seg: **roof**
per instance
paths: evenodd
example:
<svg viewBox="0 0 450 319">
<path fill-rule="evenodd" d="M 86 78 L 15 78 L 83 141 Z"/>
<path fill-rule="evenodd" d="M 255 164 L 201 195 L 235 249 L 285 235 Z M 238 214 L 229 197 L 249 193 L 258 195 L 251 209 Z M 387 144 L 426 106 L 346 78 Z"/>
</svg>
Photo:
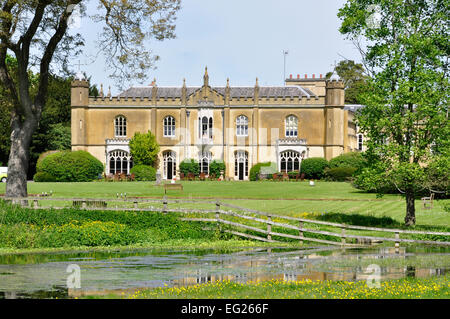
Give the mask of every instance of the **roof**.
<svg viewBox="0 0 450 319">
<path fill-rule="evenodd" d="M 364 105 L 354 104 L 346 104 L 344 108 L 344 110 L 346 110 L 350 111 L 354 113 L 359 110 L 365 107 Z"/>
<path fill-rule="evenodd" d="M 264 98 L 275 97 L 279 98 L 310 97 L 317 97 L 314 93 L 308 89 L 298 86 L 284 86 L 280 87 L 259 87 L 259 97 Z M 134 98 L 152 98 L 153 86 L 148 86 L 146 87 L 132 87 L 120 94 L 119 97 Z M 182 87 L 157 87 L 157 98 L 181 98 L 182 92 Z M 253 98 L 255 87 L 230 87 L 230 98 Z M 225 96 L 226 87 L 211 87 L 212 90 L 223 96 Z M 188 97 L 200 89 L 202 87 L 187 87 L 187 95 Z"/>
</svg>

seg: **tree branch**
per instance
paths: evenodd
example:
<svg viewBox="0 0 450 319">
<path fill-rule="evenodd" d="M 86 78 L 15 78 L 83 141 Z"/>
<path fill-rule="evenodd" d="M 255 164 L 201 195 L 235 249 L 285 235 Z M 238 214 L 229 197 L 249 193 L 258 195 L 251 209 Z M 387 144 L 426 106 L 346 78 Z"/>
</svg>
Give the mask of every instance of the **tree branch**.
<svg viewBox="0 0 450 319">
<path fill-rule="evenodd" d="M 78 4 L 83 0 L 71 0 L 73 1 L 68 1 L 65 9 L 61 16 L 56 30 L 45 49 L 43 56 L 40 63 L 40 74 L 38 92 L 35 99 L 34 106 L 34 113 L 39 116 L 45 103 L 48 88 L 49 74 L 49 67 L 54 53 L 58 45 L 64 36 L 67 30 L 68 26 L 68 20 L 72 13 L 67 10 L 69 6 Z"/>
</svg>

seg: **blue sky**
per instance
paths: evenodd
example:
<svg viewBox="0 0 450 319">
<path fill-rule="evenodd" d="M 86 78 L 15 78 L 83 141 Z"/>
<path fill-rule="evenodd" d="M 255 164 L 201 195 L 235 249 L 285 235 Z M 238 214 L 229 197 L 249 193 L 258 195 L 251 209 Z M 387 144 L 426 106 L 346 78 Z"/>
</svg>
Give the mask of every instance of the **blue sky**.
<svg viewBox="0 0 450 319">
<path fill-rule="evenodd" d="M 360 55 L 351 42 L 345 39 L 339 32 L 340 21 L 337 17 L 338 9 L 344 5 L 344 0 L 182 0 L 182 9 L 178 12 L 176 39 L 160 42 L 152 40 L 149 47 L 162 59 L 156 63 L 157 69 L 149 72 L 149 79 L 145 84 L 149 83 L 156 76 L 158 86 L 181 86 L 184 77 L 188 85 L 201 85 L 205 66 L 208 66 L 211 85 L 224 86 L 229 76 L 231 85 L 252 86 L 258 76 L 260 85 L 283 85 L 283 50 L 288 50 L 286 75 L 324 74 L 332 69 L 333 62 L 341 60 L 341 56 L 360 62 Z M 81 67 L 92 79 L 93 83 L 102 84 L 107 87 L 111 84 L 113 95 L 119 92 L 113 86 L 113 81 L 108 78 L 108 66 L 104 59 L 100 56 L 95 62 Z M 81 31 L 86 38 L 85 56 L 81 56 L 81 63 L 88 63 L 91 59 L 87 56 L 96 52 L 94 43 L 99 29 L 87 19 L 82 19 Z"/>
</svg>

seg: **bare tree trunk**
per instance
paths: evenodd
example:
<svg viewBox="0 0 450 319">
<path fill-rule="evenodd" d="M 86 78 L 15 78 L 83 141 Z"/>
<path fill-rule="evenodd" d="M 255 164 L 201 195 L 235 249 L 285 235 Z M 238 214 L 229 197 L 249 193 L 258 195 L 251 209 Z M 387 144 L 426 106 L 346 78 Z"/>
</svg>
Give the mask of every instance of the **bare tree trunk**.
<svg viewBox="0 0 450 319">
<path fill-rule="evenodd" d="M 415 195 L 414 191 L 408 190 L 406 192 L 406 210 L 405 225 L 407 226 L 411 226 L 415 225 L 416 221 L 415 212 Z"/>
<path fill-rule="evenodd" d="M 12 120 L 11 147 L 8 165 L 8 175 L 6 189 L 6 197 L 18 198 L 19 197 L 27 197 L 27 175 L 29 164 L 29 149 L 32 136 L 37 126 L 37 121 L 33 118 L 27 118 L 23 123 L 19 119 Z"/>
</svg>

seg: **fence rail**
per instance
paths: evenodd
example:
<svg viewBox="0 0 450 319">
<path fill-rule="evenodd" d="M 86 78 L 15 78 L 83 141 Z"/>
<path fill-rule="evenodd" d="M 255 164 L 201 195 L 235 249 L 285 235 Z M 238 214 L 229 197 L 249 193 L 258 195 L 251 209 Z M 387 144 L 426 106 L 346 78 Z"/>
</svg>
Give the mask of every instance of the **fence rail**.
<svg viewBox="0 0 450 319">
<path fill-rule="evenodd" d="M 363 246 L 365 241 L 394 242 L 397 249 L 400 243 L 411 243 L 450 246 L 450 242 L 434 240 L 420 240 L 404 238 L 400 238 L 400 234 L 440 236 L 450 236 L 450 232 L 440 232 L 408 230 L 351 225 L 279 215 L 246 208 L 232 204 L 209 200 L 183 199 L 169 199 L 165 197 L 161 199 L 127 198 L 67 198 L 45 197 L 29 197 L 27 198 L 3 198 L 3 200 L 18 204 L 35 209 L 46 209 L 50 208 L 58 210 L 66 209 L 71 206 L 41 206 L 38 202 L 67 202 L 72 203 L 72 207 L 80 208 L 84 210 L 99 211 L 131 211 L 191 214 L 215 214 L 215 218 L 183 217 L 183 221 L 210 223 L 215 223 L 222 232 L 233 234 L 237 236 L 268 242 L 278 242 L 272 238 L 277 237 L 299 240 L 299 242 L 308 241 L 340 246 Z M 200 204 L 215 205 L 214 209 L 204 209 L 198 208 L 190 209 L 173 207 L 173 204 Z M 348 234 L 348 230 L 384 233 L 395 233 L 395 238 L 360 234 Z M 314 225 L 338 228 L 341 232 L 334 232 L 329 230 L 306 228 L 304 224 Z M 337 238 L 337 241 L 312 237 L 306 237 L 304 233 L 322 235 Z M 139 204 L 150 204 L 157 203 L 163 207 L 139 207 Z M 287 230 L 296 231 L 297 235 L 281 232 Z M 265 235 L 265 237 L 246 232 L 245 230 Z M 232 229 L 222 229 L 219 225 L 226 225 Z M 263 228 L 259 228 L 254 224 L 264 224 Z M 277 227 L 280 231 L 274 231 L 271 227 Z M 355 239 L 356 243 L 346 241 Z M 227 210 L 222 208 L 233 209 L 239 211 Z M 288 223 L 296 221 L 296 225 Z M 250 221 L 251 225 L 243 223 Z M 131 206 L 118 206 L 123 205 L 133 205 Z M 278 221 L 283 220 L 287 222 Z"/>
</svg>

